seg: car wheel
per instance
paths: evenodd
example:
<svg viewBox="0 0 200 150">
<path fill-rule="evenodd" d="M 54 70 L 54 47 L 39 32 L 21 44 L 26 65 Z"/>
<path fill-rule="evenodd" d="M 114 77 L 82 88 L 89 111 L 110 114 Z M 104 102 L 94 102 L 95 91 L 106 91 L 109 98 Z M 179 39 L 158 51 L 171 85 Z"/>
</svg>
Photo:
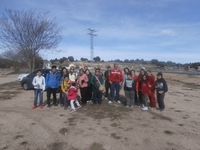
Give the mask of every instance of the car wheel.
<svg viewBox="0 0 200 150">
<path fill-rule="evenodd" d="M 28 86 L 25 82 L 23 85 L 23 89 L 26 90 L 28 90 Z"/>
</svg>

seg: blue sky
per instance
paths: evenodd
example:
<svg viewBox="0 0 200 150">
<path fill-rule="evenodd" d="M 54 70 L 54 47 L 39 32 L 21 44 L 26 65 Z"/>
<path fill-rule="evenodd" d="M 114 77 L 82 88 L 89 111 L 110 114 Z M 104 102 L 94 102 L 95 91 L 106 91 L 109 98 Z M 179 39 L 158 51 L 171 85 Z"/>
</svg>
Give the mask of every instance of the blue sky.
<svg viewBox="0 0 200 150">
<path fill-rule="evenodd" d="M 41 12 L 50 11 L 49 15 L 50 19 L 55 17 L 60 26 L 64 27 L 63 38 L 57 49 L 62 51 L 58 54 L 55 52 L 42 52 L 42 56 L 46 59 L 58 58 L 72 56 L 76 59 L 80 59 L 82 57 L 90 59 L 90 38 L 85 29 L 90 28 L 98 30 L 98 36 L 94 37 L 94 56 L 100 56 L 103 60 L 126 59 L 142 59 L 147 60 L 156 59 L 166 61 L 173 61 L 179 63 L 196 62 L 200 61 L 200 0 L 112 0 L 108 1 L 104 0 L 33 0 L 1 0 L 0 13 L 2 14 L 5 8 L 18 9 L 34 9 Z"/>
</svg>

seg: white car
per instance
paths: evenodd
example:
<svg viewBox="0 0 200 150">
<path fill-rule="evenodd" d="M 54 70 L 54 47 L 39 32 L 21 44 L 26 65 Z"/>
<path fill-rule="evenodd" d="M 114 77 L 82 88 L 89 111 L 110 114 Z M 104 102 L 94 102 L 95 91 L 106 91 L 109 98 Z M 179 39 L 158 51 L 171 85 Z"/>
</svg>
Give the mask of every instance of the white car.
<svg viewBox="0 0 200 150">
<path fill-rule="evenodd" d="M 22 79 L 28 75 L 30 74 L 26 73 L 23 73 L 25 74 L 20 74 L 18 77 L 18 81 L 22 81 Z"/>
</svg>

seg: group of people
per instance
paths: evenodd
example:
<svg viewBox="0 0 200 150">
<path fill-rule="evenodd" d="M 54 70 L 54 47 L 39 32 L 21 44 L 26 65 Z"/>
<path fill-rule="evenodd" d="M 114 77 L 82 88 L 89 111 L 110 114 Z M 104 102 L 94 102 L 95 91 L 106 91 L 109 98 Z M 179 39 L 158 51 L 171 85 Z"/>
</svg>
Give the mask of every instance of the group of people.
<svg viewBox="0 0 200 150">
<path fill-rule="evenodd" d="M 39 106 L 42 110 L 43 106 L 43 93 L 46 89 L 47 93 L 47 107 L 50 108 L 51 107 L 50 100 L 51 94 L 53 94 L 53 106 L 57 106 L 56 92 L 59 92 L 60 104 L 65 110 L 71 104 L 71 111 L 73 112 L 82 107 L 81 106 L 78 100 L 78 96 L 81 100 L 81 104 L 85 105 L 90 102 L 101 105 L 102 103 L 102 98 L 105 85 L 105 99 L 109 99 L 107 103 L 111 104 L 115 101 L 121 104 L 119 93 L 123 86 L 126 99 L 126 108 L 133 108 L 136 104 L 144 110 L 148 110 L 150 108 L 156 108 L 155 90 L 157 96 L 157 100 L 160 111 L 165 111 L 164 99 L 165 93 L 168 89 L 167 84 L 160 71 L 157 75 L 157 79 L 155 82 L 155 78 L 150 70 L 141 69 L 139 75 L 137 76 L 134 70 L 129 70 L 129 68 L 124 68 L 124 74 L 119 68 L 118 64 L 114 64 L 114 66 L 112 69 L 109 65 L 104 73 L 103 73 L 100 68 L 95 68 L 95 72 L 91 73 L 87 66 L 80 69 L 78 75 L 75 71 L 75 68 L 72 66 L 68 71 L 64 66 L 60 72 L 60 73 L 56 71 L 56 66 L 52 66 L 51 70 L 44 79 L 41 70 L 38 70 L 37 75 L 34 79 L 32 83 L 34 87 L 34 104 L 32 107 L 34 110 L 37 106 L 37 100 L 39 94 L 40 101 Z M 150 101 L 150 106 L 148 106 L 148 98 Z M 75 102 L 77 107 L 75 109 Z M 114 97 L 116 92 L 116 98 Z"/>
</svg>

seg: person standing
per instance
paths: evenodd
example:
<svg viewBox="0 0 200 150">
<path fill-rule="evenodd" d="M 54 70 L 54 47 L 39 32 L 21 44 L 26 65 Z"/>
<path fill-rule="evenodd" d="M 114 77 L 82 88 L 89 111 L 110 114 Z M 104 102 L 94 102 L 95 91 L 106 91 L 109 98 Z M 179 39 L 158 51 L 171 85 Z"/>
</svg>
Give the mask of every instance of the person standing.
<svg viewBox="0 0 200 150">
<path fill-rule="evenodd" d="M 81 97 L 83 106 L 84 105 L 86 105 L 88 98 L 87 91 L 88 87 L 88 83 L 89 81 L 87 76 L 84 72 L 83 69 L 80 69 L 79 72 L 79 77 L 78 82 L 80 89 Z"/>
<path fill-rule="evenodd" d="M 134 79 L 135 85 L 135 92 L 134 90 L 135 94 L 135 103 L 138 107 L 139 106 L 138 93 L 138 77 L 135 72 L 135 70 L 131 70 L 132 78 Z"/>
<path fill-rule="evenodd" d="M 96 104 L 98 103 L 100 106 L 102 103 L 102 91 L 99 90 L 100 85 L 103 85 L 104 84 L 104 80 L 101 74 L 100 75 L 100 70 L 98 67 L 95 71 L 95 73 L 92 77 L 90 81 L 92 85 L 93 93 L 93 103 Z"/>
<path fill-rule="evenodd" d="M 151 91 L 150 90 L 149 86 L 150 86 L 148 82 L 147 77 L 148 76 L 144 75 L 143 74 L 142 79 L 140 91 L 142 94 L 142 110 L 148 110 L 148 97 Z"/>
<path fill-rule="evenodd" d="M 73 65 L 71 68 L 70 66 L 69 77 L 70 81 L 75 82 L 77 78 L 75 71 L 75 69 Z"/>
<path fill-rule="evenodd" d="M 124 80 L 123 75 L 121 70 L 119 69 L 118 64 L 114 64 L 114 68 L 113 71 L 112 69 L 109 77 L 109 81 L 111 85 L 110 100 L 108 103 L 113 103 L 114 97 L 114 92 L 116 89 L 117 102 L 120 103 L 121 103 L 119 99 L 120 98 L 119 95 L 120 89 L 122 84 Z"/>
<path fill-rule="evenodd" d="M 50 108 L 50 99 L 52 92 L 53 94 L 53 105 L 56 106 L 57 106 L 56 99 L 57 101 L 56 97 L 56 93 L 58 89 L 60 83 L 59 79 L 60 81 L 60 75 L 56 70 L 56 66 L 52 66 L 52 68 L 50 72 L 46 75 L 46 83 L 47 99 L 47 104 L 48 106 L 46 107 Z"/>
<path fill-rule="evenodd" d="M 85 72 L 86 76 L 87 75 L 89 82 L 88 83 L 88 87 L 87 91 L 88 93 L 87 94 L 88 98 L 87 99 L 88 101 L 86 102 L 92 102 L 92 83 L 91 85 L 90 81 L 92 77 L 92 74 L 89 69 L 86 69 Z"/>
<path fill-rule="evenodd" d="M 131 107 L 129 108 L 134 108 L 134 104 L 135 100 L 134 101 L 135 97 L 135 82 L 133 78 L 132 79 L 132 75 L 130 71 L 128 74 L 127 72 L 127 77 L 125 81 L 124 82 L 124 86 L 125 96 L 127 101 L 126 108 Z"/>
<path fill-rule="evenodd" d="M 138 96 L 140 107 L 142 107 L 143 101 L 141 90 L 143 80 L 142 82 L 143 78 L 143 76 L 147 74 L 146 73 L 144 69 L 142 69 L 141 68 L 140 73 L 138 76 Z"/>
<path fill-rule="evenodd" d="M 105 84 L 105 88 L 106 92 L 105 95 L 105 99 L 109 99 L 108 98 L 109 93 L 108 92 L 110 88 L 109 75 L 110 77 L 111 68 L 112 67 L 108 66 L 106 71 L 104 72 Z"/>
<path fill-rule="evenodd" d="M 40 99 L 39 106 L 42 110 L 43 106 L 43 93 L 45 90 L 45 79 L 42 75 L 42 71 L 40 70 L 37 71 L 37 76 L 35 77 L 34 78 L 32 82 L 32 83 L 34 87 L 34 106 L 33 104 L 32 109 L 35 109 L 37 106 L 37 102 L 38 96 L 39 94 L 39 101 Z"/>
<path fill-rule="evenodd" d="M 64 106 L 64 102 L 63 93 L 61 87 L 61 85 L 64 80 L 65 76 L 68 76 L 69 74 L 68 69 L 67 71 L 66 67 L 63 67 L 60 74 L 60 83 L 59 88 L 60 100 L 60 104 L 62 108 Z"/>
<path fill-rule="evenodd" d="M 159 107 L 159 108 L 161 112 L 165 110 L 165 106 L 164 101 L 165 94 L 168 90 L 168 87 L 166 82 L 164 78 L 163 79 L 163 74 L 160 72 L 158 72 L 157 77 L 156 84 L 155 88 L 157 89 L 157 100 Z"/>
<path fill-rule="evenodd" d="M 64 79 L 61 84 L 62 95 L 63 99 L 64 109 L 65 111 L 69 105 L 69 101 L 67 101 L 68 93 L 68 91 L 71 85 L 71 80 L 70 82 L 69 77 L 70 76 L 66 75 L 65 74 Z"/>
<path fill-rule="evenodd" d="M 150 70 L 147 71 L 148 79 L 149 87 L 151 92 L 149 96 L 149 97 L 151 108 L 156 108 L 156 104 L 155 93 L 155 78 L 151 72 Z"/>
</svg>

